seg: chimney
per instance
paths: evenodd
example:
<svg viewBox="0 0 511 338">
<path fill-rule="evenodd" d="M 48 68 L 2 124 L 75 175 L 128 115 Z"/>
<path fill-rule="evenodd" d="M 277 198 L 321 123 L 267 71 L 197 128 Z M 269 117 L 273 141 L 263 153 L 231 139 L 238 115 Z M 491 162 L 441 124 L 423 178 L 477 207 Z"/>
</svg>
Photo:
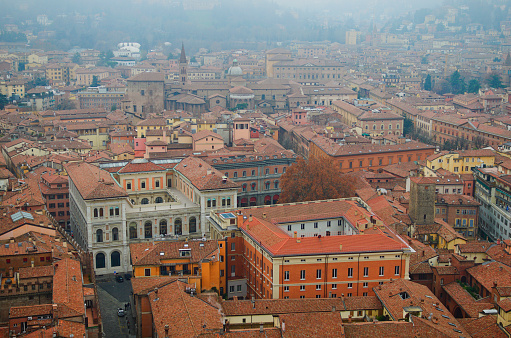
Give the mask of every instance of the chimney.
<svg viewBox="0 0 511 338">
<path fill-rule="evenodd" d="M 168 338 L 169 336 L 169 325 L 165 325 L 165 338 Z"/>
<path fill-rule="evenodd" d="M 154 291 L 157 297 L 158 293 L 158 289 L 157 286 L 154 290 Z"/>
<path fill-rule="evenodd" d="M 262 218 L 265 219 L 266 219 L 266 215 L 267 217 L 266 213 L 263 213 Z"/>
<path fill-rule="evenodd" d="M 352 321 L 352 315 L 350 314 L 348 318 L 348 323 L 351 323 Z"/>
<path fill-rule="evenodd" d="M 250 214 L 248 219 L 250 223 L 251 222 L 253 221 L 253 217 L 252 214 Z"/>
<path fill-rule="evenodd" d="M 285 326 L 285 322 L 286 321 L 282 320 L 281 328 L 283 333 L 285 333 L 286 327 Z"/>
<path fill-rule="evenodd" d="M 297 231 L 294 231 L 294 238 L 297 239 Z"/>
<path fill-rule="evenodd" d="M 264 332 L 264 328 L 263 323 L 260 323 L 259 331 L 262 333 Z"/>
<path fill-rule="evenodd" d="M 497 283 L 495 280 L 493 283 L 493 288 L 496 288 L 497 287 Z"/>
<path fill-rule="evenodd" d="M 332 293 L 330 290 L 328 297 L 328 298 L 332 298 Z"/>
<path fill-rule="evenodd" d="M 422 250 L 422 256 L 425 256 L 425 250 Z"/>
<path fill-rule="evenodd" d="M 208 168 L 207 171 L 207 175 L 211 175 L 212 173 L 212 172 L 211 168 Z"/>
<path fill-rule="evenodd" d="M 335 304 L 333 307 L 332 305 L 332 312 L 335 312 L 336 310 Z"/>
</svg>

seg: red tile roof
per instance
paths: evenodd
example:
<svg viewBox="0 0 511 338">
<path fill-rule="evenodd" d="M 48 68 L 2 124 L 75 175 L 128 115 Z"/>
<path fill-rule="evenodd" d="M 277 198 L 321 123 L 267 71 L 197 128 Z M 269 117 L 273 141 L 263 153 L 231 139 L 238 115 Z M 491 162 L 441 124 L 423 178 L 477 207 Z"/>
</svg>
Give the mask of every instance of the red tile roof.
<svg viewBox="0 0 511 338">
<path fill-rule="evenodd" d="M 222 329 L 223 325 L 220 311 L 216 308 L 198 298 L 185 293 L 186 284 L 179 281 L 175 281 L 158 289 L 157 293 L 153 291 L 149 293 L 149 299 L 155 332 L 158 337 L 165 337 L 165 325 L 169 325 L 169 331 L 174 337 L 189 338 L 196 337 L 209 332 Z"/>
<path fill-rule="evenodd" d="M 63 318 L 79 316 L 83 316 L 85 311 L 82 282 L 82 272 L 80 262 L 76 260 L 67 258 L 54 262 L 55 272 L 53 282 L 53 303 L 58 304 L 59 314 L 59 318 Z"/>
<path fill-rule="evenodd" d="M 237 189 L 239 185 L 229 179 L 223 180 L 223 174 L 204 161 L 195 157 L 191 156 L 182 160 L 174 169 L 184 176 L 199 190 L 233 189 Z"/>
<path fill-rule="evenodd" d="M 495 261 L 490 261 L 470 268 L 466 270 L 469 274 L 487 290 L 491 291 L 495 282 L 499 286 L 511 286 L 511 267 Z"/>
<path fill-rule="evenodd" d="M 132 161 L 117 172 L 121 174 L 130 173 L 151 172 L 156 171 L 166 171 L 165 169 L 149 161 L 140 159 L 137 159 Z"/>
<path fill-rule="evenodd" d="M 426 286 L 402 279 L 399 279 L 373 288 L 374 292 L 390 315 L 394 321 L 403 319 L 406 313 L 405 309 L 409 307 L 420 308 L 422 312 L 422 316 L 428 317 L 429 314 L 433 314 L 431 320 L 424 320 L 424 323 L 449 336 L 468 336 L 468 334 L 462 326 L 447 309 Z M 459 333 L 453 330 L 459 330 Z"/>
<path fill-rule="evenodd" d="M 183 259 L 191 263 L 199 262 L 204 259 L 208 258 L 213 260 L 218 248 L 218 242 L 214 240 L 208 240 L 206 241 L 190 241 L 186 242 L 182 241 L 176 241 L 146 242 L 130 244 L 130 251 L 133 265 L 161 265 L 160 260 L 175 259 Z M 185 258 L 181 257 L 181 251 L 190 249 L 190 256 Z"/>
<path fill-rule="evenodd" d="M 66 166 L 66 170 L 68 173 L 70 178 L 84 200 L 93 199 L 109 198 L 120 197 L 125 197 L 129 195 L 122 189 L 114 178 L 108 172 L 88 163 L 70 163 Z"/>
</svg>

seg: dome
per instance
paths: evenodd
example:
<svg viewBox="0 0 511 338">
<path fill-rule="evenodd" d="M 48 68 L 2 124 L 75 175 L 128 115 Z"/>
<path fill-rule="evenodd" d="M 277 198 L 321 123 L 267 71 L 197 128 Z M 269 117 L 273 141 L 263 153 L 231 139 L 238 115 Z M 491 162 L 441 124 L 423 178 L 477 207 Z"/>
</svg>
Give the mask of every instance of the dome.
<svg viewBox="0 0 511 338">
<path fill-rule="evenodd" d="M 232 66 L 228 69 L 228 73 L 227 74 L 231 76 L 241 76 L 243 75 L 243 71 L 242 71 L 241 67 L 238 66 L 238 63 L 236 59 L 234 59 L 233 62 L 233 66 Z"/>
</svg>

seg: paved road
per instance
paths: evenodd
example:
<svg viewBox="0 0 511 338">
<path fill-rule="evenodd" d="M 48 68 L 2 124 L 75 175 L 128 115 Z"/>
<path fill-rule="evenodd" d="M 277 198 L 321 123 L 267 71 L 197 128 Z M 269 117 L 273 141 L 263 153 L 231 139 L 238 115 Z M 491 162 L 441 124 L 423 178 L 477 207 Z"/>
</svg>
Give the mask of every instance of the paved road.
<svg viewBox="0 0 511 338">
<path fill-rule="evenodd" d="M 125 281 L 122 283 L 116 283 L 112 276 L 111 278 L 103 278 L 98 284 L 99 299 L 104 333 L 106 338 L 128 338 L 135 337 L 135 328 L 131 314 L 129 309 L 125 317 L 118 317 L 117 313 L 117 309 L 120 308 L 124 309 L 124 304 L 129 302 L 129 297 L 132 290 L 130 281 Z M 128 326 L 127 319 L 129 319 L 129 331 Z"/>
</svg>

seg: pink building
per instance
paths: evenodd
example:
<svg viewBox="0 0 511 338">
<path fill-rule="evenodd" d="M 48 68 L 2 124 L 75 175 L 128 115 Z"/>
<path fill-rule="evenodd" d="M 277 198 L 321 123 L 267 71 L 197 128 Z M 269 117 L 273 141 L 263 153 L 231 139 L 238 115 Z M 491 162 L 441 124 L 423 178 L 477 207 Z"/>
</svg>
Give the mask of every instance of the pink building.
<svg viewBox="0 0 511 338">
<path fill-rule="evenodd" d="M 233 141 L 240 139 L 250 139 L 250 119 L 246 118 L 238 118 L 233 121 Z"/>
<path fill-rule="evenodd" d="M 293 124 L 297 125 L 308 124 L 307 119 L 307 113 L 305 110 L 299 109 L 297 109 L 292 112 L 292 120 Z"/>
<path fill-rule="evenodd" d="M 138 158 L 143 158 L 146 152 L 146 148 L 145 144 L 146 140 L 145 138 L 135 138 L 134 141 L 134 145 L 135 157 Z"/>
<path fill-rule="evenodd" d="M 224 142 L 222 137 L 218 134 L 208 130 L 202 130 L 192 136 L 193 150 L 195 151 L 199 151 L 216 150 L 220 149 L 224 147 Z"/>
</svg>

